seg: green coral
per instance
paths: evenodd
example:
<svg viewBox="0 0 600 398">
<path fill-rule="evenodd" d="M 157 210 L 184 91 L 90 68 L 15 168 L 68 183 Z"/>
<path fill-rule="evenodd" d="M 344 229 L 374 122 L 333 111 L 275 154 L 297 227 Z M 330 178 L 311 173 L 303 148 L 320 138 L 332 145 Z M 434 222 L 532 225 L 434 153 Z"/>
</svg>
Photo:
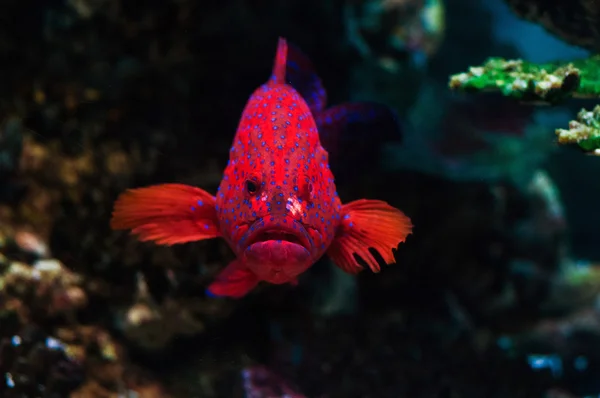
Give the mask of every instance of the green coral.
<svg viewBox="0 0 600 398">
<path fill-rule="evenodd" d="M 508 60 L 496 57 L 490 58 L 481 66 L 470 67 L 467 72 L 451 75 L 449 83 L 449 87 L 454 90 L 468 92 L 499 91 L 504 95 L 514 98 L 520 101 L 535 104 L 556 104 L 569 98 L 600 98 L 600 55 L 595 55 L 588 58 L 568 62 L 558 61 L 541 64 L 536 64 L 521 60 Z M 592 111 L 581 110 L 578 115 L 578 119 L 570 122 L 568 129 L 556 129 L 559 144 L 576 144 L 585 151 L 600 156 L 600 106 L 596 106 Z"/>
<path fill-rule="evenodd" d="M 481 66 L 471 67 L 468 72 L 452 75 L 449 84 L 451 89 L 469 92 L 490 91 L 499 91 L 503 94 L 525 102 L 555 104 L 571 97 L 580 98 L 589 98 L 600 97 L 600 55 L 596 55 L 589 58 L 567 62 L 558 61 L 542 64 L 536 64 L 521 60 L 508 60 L 501 58 L 490 58 Z"/>
<path fill-rule="evenodd" d="M 578 144 L 582 149 L 595 155 L 600 155 L 600 105 L 598 105 L 591 111 L 586 111 L 585 109 L 581 109 L 577 116 L 577 120 L 571 121 L 568 129 L 557 129 L 556 132 L 559 144 Z"/>
</svg>

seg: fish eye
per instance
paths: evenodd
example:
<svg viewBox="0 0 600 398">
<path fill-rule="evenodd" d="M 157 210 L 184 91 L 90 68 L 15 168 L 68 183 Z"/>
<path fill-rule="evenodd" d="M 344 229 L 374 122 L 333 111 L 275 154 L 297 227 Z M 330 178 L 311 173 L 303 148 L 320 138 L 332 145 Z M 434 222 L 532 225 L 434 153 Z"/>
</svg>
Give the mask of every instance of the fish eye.
<svg viewBox="0 0 600 398">
<path fill-rule="evenodd" d="M 252 195 L 256 193 L 258 190 L 258 184 L 256 181 L 252 180 L 246 180 L 246 189 L 248 193 Z"/>
</svg>

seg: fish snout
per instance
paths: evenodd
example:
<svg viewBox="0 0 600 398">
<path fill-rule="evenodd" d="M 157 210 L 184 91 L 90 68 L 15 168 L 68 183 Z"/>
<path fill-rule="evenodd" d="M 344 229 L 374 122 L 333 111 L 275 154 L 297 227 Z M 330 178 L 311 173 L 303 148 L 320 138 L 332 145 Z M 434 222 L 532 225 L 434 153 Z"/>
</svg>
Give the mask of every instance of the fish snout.
<svg viewBox="0 0 600 398">
<path fill-rule="evenodd" d="M 282 191 L 277 189 L 269 192 L 268 197 L 268 204 L 270 213 L 275 216 L 283 218 L 287 216 L 289 212 L 287 202 L 286 195 Z"/>
</svg>

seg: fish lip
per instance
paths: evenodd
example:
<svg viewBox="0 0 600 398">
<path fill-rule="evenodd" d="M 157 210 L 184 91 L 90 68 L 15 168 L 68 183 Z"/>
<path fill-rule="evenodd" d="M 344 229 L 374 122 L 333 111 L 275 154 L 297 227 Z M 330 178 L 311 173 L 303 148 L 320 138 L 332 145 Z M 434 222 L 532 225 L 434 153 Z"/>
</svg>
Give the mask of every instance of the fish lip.
<svg viewBox="0 0 600 398">
<path fill-rule="evenodd" d="M 265 225 L 259 228 L 257 228 L 248 235 L 246 242 L 247 242 L 246 247 L 249 247 L 254 244 L 263 241 L 267 241 L 271 239 L 261 240 L 261 236 L 268 233 L 279 234 L 285 234 L 292 235 L 297 241 L 282 239 L 280 240 L 298 244 L 310 251 L 312 246 L 312 244 L 309 237 L 307 228 L 301 223 L 299 221 L 293 220 L 294 225 L 296 225 L 296 229 L 289 226 L 280 224 L 274 225 L 265 223 Z M 259 219 L 252 224 L 256 225 L 260 223 L 264 223 L 264 219 Z"/>
</svg>

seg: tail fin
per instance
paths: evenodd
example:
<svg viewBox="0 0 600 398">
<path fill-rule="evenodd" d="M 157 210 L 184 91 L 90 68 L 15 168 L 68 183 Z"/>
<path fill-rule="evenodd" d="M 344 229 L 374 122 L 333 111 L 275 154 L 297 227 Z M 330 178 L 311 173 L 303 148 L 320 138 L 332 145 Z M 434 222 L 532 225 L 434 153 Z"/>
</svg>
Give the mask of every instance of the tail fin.
<svg viewBox="0 0 600 398">
<path fill-rule="evenodd" d="M 286 84 L 286 73 L 287 57 L 288 47 L 287 42 L 285 38 L 280 37 L 278 41 L 278 45 L 271 78 L 272 82 L 276 84 Z"/>
</svg>

